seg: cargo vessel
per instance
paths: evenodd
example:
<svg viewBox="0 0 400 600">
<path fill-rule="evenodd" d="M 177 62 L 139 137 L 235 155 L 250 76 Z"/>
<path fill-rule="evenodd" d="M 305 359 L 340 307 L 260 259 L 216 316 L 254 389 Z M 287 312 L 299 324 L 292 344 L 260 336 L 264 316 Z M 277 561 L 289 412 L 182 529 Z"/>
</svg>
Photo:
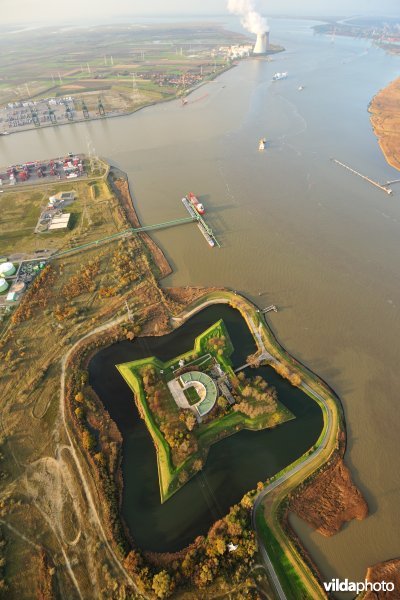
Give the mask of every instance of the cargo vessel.
<svg viewBox="0 0 400 600">
<path fill-rule="evenodd" d="M 216 242 L 215 237 L 212 232 L 212 231 L 203 220 L 200 215 L 197 208 L 195 208 L 195 204 L 189 200 L 190 193 L 187 197 L 182 198 L 182 202 L 189 213 L 193 218 L 197 220 L 197 226 L 209 245 L 213 248 L 216 244 L 219 246 L 218 242 Z M 197 199 L 197 198 L 193 195 Z"/>
<path fill-rule="evenodd" d="M 195 195 L 191 192 L 186 196 L 186 197 L 189 202 L 200 215 L 201 215 L 205 214 L 205 210 L 204 207 L 199 201 Z"/>
<path fill-rule="evenodd" d="M 278 72 L 273 75 L 272 80 L 275 81 L 287 78 L 288 74 L 287 72 Z"/>
</svg>

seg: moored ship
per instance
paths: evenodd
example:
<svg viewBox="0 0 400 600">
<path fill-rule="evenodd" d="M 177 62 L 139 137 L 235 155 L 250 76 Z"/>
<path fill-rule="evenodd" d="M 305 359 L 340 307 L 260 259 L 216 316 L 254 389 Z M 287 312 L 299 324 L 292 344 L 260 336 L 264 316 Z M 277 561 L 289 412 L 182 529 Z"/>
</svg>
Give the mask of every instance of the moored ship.
<svg viewBox="0 0 400 600">
<path fill-rule="evenodd" d="M 200 215 L 201 215 L 205 214 L 205 210 L 204 206 L 200 203 L 196 196 L 191 192 L 186 196 L 186 197 L 189 202 Z"/>
</svg>

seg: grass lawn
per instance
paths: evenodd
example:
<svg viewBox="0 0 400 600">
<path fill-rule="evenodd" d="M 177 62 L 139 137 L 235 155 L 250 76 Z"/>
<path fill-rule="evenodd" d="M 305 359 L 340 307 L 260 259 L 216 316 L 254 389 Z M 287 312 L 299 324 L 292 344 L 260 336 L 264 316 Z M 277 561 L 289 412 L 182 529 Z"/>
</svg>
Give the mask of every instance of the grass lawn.
<svg viewBox="0 0 400 600">
<path fill-rule="evenodd" d="M 282 587 L 289 599 L 296 600 L 303 600 L 310 597 L 309 592 L 305 587 L 302 580 L 297 573 L 286 554 L 276 539 L 271 530 L 268 526 L 265 519 L 262 505 L 257 510 L 256 518 L 258 529 L 262 537 L 268 554 Z"/>
<path fill-rule="evenodd" d="M 188 401 L 190 406 L 192 406 L 196 404 L 200 401 L 200 397 L 195 387 L 191 386 L 183 390 L 184 394 Z"/>
<path fill-rule="evenodd" d="M 85 243 L 117 232 L 124 228 L 120 213 L 117 209 L 117 203 L 104 180 L 100 179 L 94 182 L 85 180 L 44 185 L 29 189 L 22 188 L 4 192 L 0 197 L 0 255 L 8 255 L 12 253 L 21 251 L 28 252 L 43 248 L 58 249 Z M 61 191 L 72 191 L 76 191 L 76 200 L 71 204 L 66 206 L 63 211 L 71 213 L 70 228 L 66 230 L 54 232 L 35 233 L 35 228 L 42 209 L 47 205 L 49 196 L 53 195 Z"/>
</svg>

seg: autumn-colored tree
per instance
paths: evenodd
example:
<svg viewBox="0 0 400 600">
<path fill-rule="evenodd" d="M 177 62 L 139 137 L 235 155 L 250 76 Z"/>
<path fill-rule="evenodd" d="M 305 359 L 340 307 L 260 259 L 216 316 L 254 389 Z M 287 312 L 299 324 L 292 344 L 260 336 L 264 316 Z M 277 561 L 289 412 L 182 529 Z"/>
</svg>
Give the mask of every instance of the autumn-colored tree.
<svg viewBox="0 0 400 600">
<path fill-rule="evenodd" d="M 246 361 L 252 368 L 256 368 L 260 365 L 260 361 L 258 356 L 256 352 L 255 354 L 248 355 Z"/>
<path fill-rule="evenodd" d="M 195 415 L 190 411 L 186 416 L 185 419 L 185 423 L 188 430 L 189 431 L 191 432 L 194 428 L 197 422 Z"/>
<path fill-rule="evenodd" d="M 217 404 L 222 411 L 226 411 L 227 408 L 229 404 L 227 400 L 224 396 L 219 396 L 217 400 Z"/>
<path fill-rule="evenodd" d="M 203 461 L 200 459 L 196 459 L 193 464 L 193 469 L 195 472 L 200 471 L 203 467 Z"/>
<path fill-rule="evenodd" d="M 75 396 L 75 401 L 81 403 L 84 401 L 84 396 L 82 392 L 78 392 Z"/>
<path fill-rule="evenodd" d="M 219 536 L 214 537 L 210 536 L 208 539 L 207 555 L 212 556 L 218 556 L 223 555 L 226 551 L 226 542 L 223 537 Z"/>
<path fill-rule="evenodd" d="M 77 407 L 74 412 L 78 420 L 81 421 L 84 419 L 84 411 L 82 407 Z"/>
<path fill-rule="evenodd" d="M 174 582 L 172 578 L 167 571 L 163 570 L 153 576 L 152 587 L 157 597 L 162 599 L 167 598 L 171 596 L 175 588 Z"/>
<path fill-rule="evenodd" d="M 292 373 L 290 377 L 290 381 L 294 386 L 298 386 L 301 384 L 301 380 L 300 376 L 296 373 Z"/>
<path fill-rule="evenodd" d="M 86 429 L 85 428 L 82 432 L 82 442 L 83 446 L 86 450 L 90 451 L 94 449 L 96 445 L 96 441 L 94 437 L 91 432 Z"/>
<path fill-rule="evenodd" d="M 127 556 L 124 561 L 124 565 L 128 572 L 135 575 L 143 565 L 143 559 L 140 553 L 135 550 L 131 550 Z"/>
<path fill-rule="evenodd" d="M 218 561 L 215 557 L 211 558 L 199 563 L 198 567 L 195 573 L 194 580 L 198 587 L 202 588 L 206 586 L 214 580 L 217 571 L 218 565 Z"/>
</svg>

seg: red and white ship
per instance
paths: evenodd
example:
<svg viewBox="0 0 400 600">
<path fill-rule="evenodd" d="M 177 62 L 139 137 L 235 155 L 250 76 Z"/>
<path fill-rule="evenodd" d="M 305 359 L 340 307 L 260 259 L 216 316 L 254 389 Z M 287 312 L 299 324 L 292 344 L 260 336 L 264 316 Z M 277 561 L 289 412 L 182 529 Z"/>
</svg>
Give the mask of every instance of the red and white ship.
<svg viewBox="0 0 400 600">
<path fill-rule="evenodd" d="M 186 196 L 186 197 L 189 202 L 200 215 L 201 215 L 205 214 L 205 210 L 204 206 L 200 203 L 196 196 L 191 192 Z"/>
</svg>

